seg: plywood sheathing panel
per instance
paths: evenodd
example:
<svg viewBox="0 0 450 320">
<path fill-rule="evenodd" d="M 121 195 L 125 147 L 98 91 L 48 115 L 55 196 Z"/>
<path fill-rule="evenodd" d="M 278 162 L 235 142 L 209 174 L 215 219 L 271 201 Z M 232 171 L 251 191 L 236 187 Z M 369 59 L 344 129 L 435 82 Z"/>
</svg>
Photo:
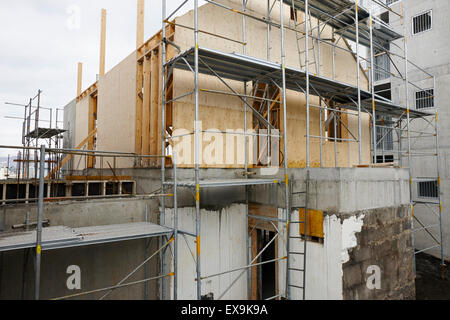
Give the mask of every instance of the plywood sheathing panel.
<svg viewBox="0 0 450 320">
<path fill-rule="evenodd" d="M 75 123 L 76 125 L 74 146 L 78 145 L 88 136 L 89 132 L 89 113 L 90 95 L 85 95 L 87 96 L 81 97 L 77 100 L 75 113 L 76 117 Z M 72 158 L 72 166 L 68 165 L 73 169 L 76 170 L 81 170 L 86 168 L 86 164 L 84 156 L 77 155 Z"/>
<path fill-rule="evenodd" d="M 143 60 L 144 56 L 159 48 L 161 41 L 161 32 L 150 39 L 134 53 L 134 66 L 127 58 L 116 67 L 122 74 L 129 73 L 134 82 L 119 86 L 109 81 L 103 81 L 101 96 L 112 102 L 120 90 L 126 95 L 121 97 L 130 103 L 124 109 L 124 118 L 116 108 L 117 102 L 113 102 L 109 115 L 104 112 L 107 103 L 99 99 L 99 134 L 98 149 L 115 150 L 135 152 L 142 155 L 142 115 L 141 111 L 142 91 L 139 87 L 143 85 L 143 66 L 135 62 Z M 232 130 L 244 128 L 243 104 L 238 98 L 201 92 L 200 97 L 200 113 L 203 129 Z M 304 166 L 306 162 L 305 151 L 305 125 L 306 111 L 303 94 L 288 91 L 287 100 L 288 108 L 289 166 L 294 167 Z M 212 5 L 200 6 L 200 29 L 220 34 L 241 41 L 242 16 L 235 14 Z M 166 129 L 170 131 L 171 125 L 175 130 L 182 129 L 193 132 L 194 105 L 192 96 L 166 106 Z M 266 59 L 266 25 L 247 18 L 247 51 L 248 55 Z M 356 72 L 349 70 L 357 67 L 352 56 L 349 52 L 336 51 L 336 79 L 345 82 L 356 83 Z M 173 93 L 169 92 L 166 99 L 186 93 L 193 89 L 193 78 L 191 73 L 177 70 L 174 74 L 173 85 Z M 207 35 L 200 34 L 200 45 L 226 52 L 242 52 L 242 45 Z M 351 166 L 358 163 L 358 144 L 339 142 L 338 147 L 339 166 Z M 217 156 L 213 154 L 212 161 L 207 160 L 202 166 L 215 167 L 243 167 L 243 161 L 239 161 L 244 155 L 244 140 L 238 135 L 232 164 L 227 164 L 226 153 L 222 164 L 216 162 Z M 167 26 L 168 37 L 184 50 L 193 45 L 193 36 L 192 31 L 179 27 L 174 32 L 174 26 Z M 298 67 L 299 62 L 294 32 L 286 30 L 286 43 L 287 65 Z M 369 162 L 370 156 L 369 115 L 362 115 L 363 133 L 363 162 Z M 321 73 L 331 78 L 331 47 L 322 44 Z M 215 77 L 200 75 L 200 88 L 228 91 Z M 279 29 L 273 28 L 271 34 L 272 42 L 271 59 L 276 62 L 280 62 L 279 37 Z M 324 166 L 334 166 L 334 142 L 324 142 Z M 156 138 L 157 153 L 161 153 L 161 102 L 158 102 Z M 311 138 L 311 164 L 316 167 L 319 163 L 319 140 Z M 311 108 L 311 135 L 319 134 L 319 127 L 317 109 Z M 260 16 L 265 15 L 265 4 L 250 4 L 248 13 Z M 176 19 L 176 23 L 192 26 L 194 14 L 190 13 Z M 357 116 L 342 116 L 352 129 L 357 134 Z M 202 149 L 207 149 L 215 138 L 212 133 L 205 137 Z M 243 84 L 239 82 L 227 81 L 237 92 L 243 93 Z M 95 84 L 80 95 L 79 100 L 98 89 Z M 174 47 L 169 45 L 167 49 L 169 59 L 176 54 Z M 248 128 L 252 128 L 252 113 L 248 112 Z M 278 17 L 277 3 L 272 18 L 276 21 Z M 120 137 L 116 143 L 118 123 L 120 128 Z M 161 81 L 159 80 L 159 101 L 161 101 Z M 80 130 L 84 138 L 88 132 L 87 126 L 85 130 Z M 322 35 L 325 39 L 329 31 L 326 27 Z M 251 84 L 247 85 L 247 93 L 252 92 Z M 233 1 L 237 9 L 240 9 L 240 3 Z M 107 125 L 107 129 L 100 128 L 100 124 Z M 252 152 L 251 138 L 248 152 Z M 312 98 L 310 102 L 317 103 L 317 98 Z M 286 8 L 286 17 L 289 17 L 289 8 Z M 367 82 L 362 78 L 363 85 L 367 86 Z M 347 135 L 343 129 L 343 139 Z M 156 57 L 161 61 L 161 54 Z M 128 132 L 130 128 L 134 128 L 132 132 Z M 132 115 L 132 119 L 126 120 Z"/>
<path fill-rule="evenodd" d="M 97 140 L 97 149 L 99 150 L 128 152 L 133 153 L 135 148 L 136 97 L 136 53 L 135 51 L 115 67 L 108 72 L 99 80 L 98 99 L 98 116 L 97 125 L 98 129 Z M 119 168 L 133 167 L 134 162 L 132 158 L 116 158 L 116 166 Z M 103 165 L 103 169 L 108 167 L 106 161 L 113 165 L 114 160 L 110 158 L 104 158 Z M 100 158 L 96 163 L 96 167 L 100 167 Z"/>
<path fill-rule="evenodd" d="M 200 117 L 203 129 L 243 129 L 243 111 L 242 103 L 239 98 L 200 92 Z M 288 130 L 288 167 L 306 167 L 306 107 L 304 94 L 287 90 Z M 242 27 L 242 16 L 209 4 L 199 8 L 199 29 L 241 41 Z M 267 42 L 266 25 L 252 19 L 246 19 L 247 47 L 247 55 L 263 59 L 267 58 Z M 356 64 L 351 53 L 336 49 L 335 56 L 335 79 L 356 86 Z M 187 132 L 193 132 L 194 108 L 193 96 L 174 103 L 173 125 L 175 130 L 183 129 Z M 199 38 L 199 45 L 225 52 L 242 52 L 242 45 L 200 33 Z M 358 163 L 358 143 L 338 142 L 338 166 L 348 167 Z M 286 62 L 288 66 L 300 68 L 295 31 L 285 30 Z M 193 90 L 193 77 L 189 72 L 175 71 L 174 95 L 178 96 Z M 370 140 L 369 115 L 363 114 L 361 120 L 362 124 L 363 162 L 370 162 Z M 332 53 L 331 46 L 321 44 L 321 75 L 332 78 Z M 192 31 L 178 26 L 174 41 L 184 50 L 193 46 Z M 271 37 L 271 61 L 281 62 L 280 37 L 279 28 L 272 28 Z M 200 74 L 200 88 L 205 89 L 228 91 L 216 78 Z M 324 167 L 335 167 L 334 150 L 334 142 L 326 141 L 323 146 Z M 311 138 L 310 149 L 310 158 L 311 166 L 320 166 L 320 148 L 319 139 Z M 310 135 L 320 136 L 319 127 L 320 112 L 315 108 L 310 108 Z M 358 130 L 358 119 L 356 115 L 342 116 L 342 120 L 357 138 Z M 249 3 L 249 14 L 261 17 L 265 15 L 266 3 Z M 176 24 L 193 26 L 193 11 L 176 19 Z M 243 163 L 236 161 L 231 165 L 226 163 L 219 165 L 213 162 L 206 163 L 200 164 L 204 167 L 243 167 Z M 243 83 L 226 80 L 237 92 L 243 93 Z M 241 10 L 241 2 L 234 1 L 220 1 Z M 327 26 L 322 33 L 322 38 L 331 38 L 332 32 Z M 279 10 L 276 3 L 272 17 L 274 21 L 279 21 Z M 241 157 L 244 152 L 243 141 L 234 156 Z M 361 88 L 368 88 L 368 83 L 361 72 Z M 319 105 L 319 97 L 310 97 L 311 104 Z M 353 138 L 343 128 L 343 139 Z M 285 7 L 285 23 L 289 15 L 289 7 Z M 208 142 L 203 142 L 203 154 L 208 147 Z M 338 45 L 345 48 L 345 43 L 339 40 Z M 247 87 L 247 93 L 251 92 L 251 87 Z M 192 167 L 193 163 L 184 166 Z M 249 112 L 249 119 L 253 118 Z M 310 49 L 313 41 L 310 40 Z"/>
</svg>

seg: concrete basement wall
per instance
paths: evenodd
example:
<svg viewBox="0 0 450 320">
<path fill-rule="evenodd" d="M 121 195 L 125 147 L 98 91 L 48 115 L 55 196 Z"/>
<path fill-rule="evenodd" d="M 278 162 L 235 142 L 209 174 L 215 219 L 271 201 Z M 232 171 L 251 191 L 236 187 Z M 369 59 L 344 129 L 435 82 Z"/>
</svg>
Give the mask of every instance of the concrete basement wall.
<svg viewBox="0 0 450 320">
<path fill-rule="evenodd" d="M 246 223 L 245 206 L 241 204 L 235 204 L 216 211 L 201 210 L 201 263 L 202 277 L 242 267 L 246 265 L 245 245 L 246 241 Z M 178 289 L 178 299 L 196 299 L 196 266 L 190 251 L 195 255 L 196 245 L 193 237 L 186 236 L 188 246 L 184 240 L 180 238 L 178 253 L 179 278 Z M 217 300 L 243 271 L 237 271 L 202 281 L 202 296 L 212 292 Z M 222 300 L 232 300 L 247 299 L 247 278 L 245 272 L 224 296 Z M 179 229 L 195 233 L 195 208 L 183 208 L 178 210 L 179 218 Z M 173 226 L 173 210 L 169 209 L 167 213 L 167 226 Z M 173 278 L 170 285 L 171 295 L 173 291 Z"/>
<path fill-rule="evenodd" d="M 407 169 L 366 168 L 348 169 L 320 169 L 312 168 L 310 172 L 310 190 L 308 208 L 323 211 L 324 215 L 323 229 L 324 233 L 323 243 L 307 242 L 306 298 L 311 299 L 407 299 L 414 298 L 413 258 L 411 238 L 411 214 L 409 208 L 409 178 Z M 274 194 L 273 187 L 258 187 L 250 192 L 250 202 L 279 207 L 279 218 L 284 218 L 284 197 L 282 188 Z M 306 169 L 293 169 L 289 171 L 295 192 L 305 191 Z M 369 266 L 377 266 L 380 270 L 381 289 L 368 290 L 367 283 L 371 274 L 367 271 Z M 281 261 L 279 269 L 279 286 L 282 291 L 285 286 L 285 262 Z M 303 252 L 303 242 L 295 239 L 291 242 L 292 251 Z M 305 201 L 304 195 L 292 198 L 292 206 L 304 206 Z M 293 284 L 303 285 L 301 274 L 291 272 Z M 294 257 L 293 262 L 296 268 L 303 268 L 302 260 Z M 279 257 L 285 254 L 285 244 L 279 243 Z M 300 289 L 292 289 L 293 296 L 299 298 L 301 294 Z M 292 220 L 298 220 L 298 212 L 294 212 Z M 298 230 L 295 226 L 293 236 L 298 236 Z"/>
<path fill-rule="evenodd" d="M 46 251 L 42 253 L 41 299 L 49 299 L 66 295 L 102 288 L 116 284 L 145 259 L 147 240 L 134 240 L 107 244 Z M 50 226 L 62 226 L 77 227 L 117 224 L 145 221 L 145 206 L 149 205 L 149 221 L 155 223 L 159 222 L 158 203 L 154 200 L 120 199 L 114 200 L 70 201 L 62 203 L 49 203 L 44 206 L 44 219 L 50 219 Z M 0 299 L 34 299 L 34 256 L 31 250 L 28 256 L 28 261 L 24 269 L 25 250 L 0 253 Z M 36 222 L 36 206 L 29 206 L 24 205 L 7 207 L 0 211 L 0 220 L 5 223 L 5 231 L 11 231 L 11 225 L 24 223 L 26 212 L 30 210 L 30 221 Z M 107 299 L 144 299 L 144 284 L 118 289 L 110 295 Z M 81 269 L 81 290 L 69 291 L 66 286 L 68 275 L 65 270 L 71 265 L 78 265 Z M 157 259 L 147 264 L 147 277 L 159 276 L 159 265 Z M 158 281 L 150 281 L 148 299 L 157 299 L 159 295 Z M 155 237 L 151 242 L 148 251 L 150 255 L 158 249 L 158 241 Z M 128 280 L 133 281 L 144 279 L 144 267 Z M 77 298 L 80 299 L 99 299 L 100 293 Z M 25 286 L 22 293 L 23 278 L 25 281 Z"/>
</svg>

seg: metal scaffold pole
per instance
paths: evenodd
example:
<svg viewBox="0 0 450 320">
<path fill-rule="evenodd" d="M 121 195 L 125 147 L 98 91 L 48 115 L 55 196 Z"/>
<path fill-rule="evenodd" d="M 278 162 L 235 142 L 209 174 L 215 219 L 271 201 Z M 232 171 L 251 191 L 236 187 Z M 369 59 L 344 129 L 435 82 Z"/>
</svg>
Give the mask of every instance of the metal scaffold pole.
<svg viewBox="0 0 450 320">
<path fill-rule="evenodd" d="M 362 165 L 362 139 L 361 116 L 361 80 L 360 69 L 359 40 L 359 9 L 358 0 L 355 0 L 355 17 L 356 39 L 356 60 L 357 76 L 358 104 L 358 140 L 359 160 L 359 164 Z"/>
<path fill-rule="evenodd" d="M 248 188 L 249 187 L 245 186 L 245 202 L 246 224 L 246 259 L 247 265 L 250 264 L 250 252 L 251 248 L 250 244 L 249 223 L 249 209 Z M 244 98 L 243 109 L 244 107 L 244 131 L 245 135 L 244 137 L 245 141 L 244 146 L 245 168 L 245 173 L 249 172 L 248 171 L 248 141 L 247 130 L 248 132 L 247 123 L 247 98 Z M 242 49 L 244 56 L 246 53 L 246 19 L 245 15 L 242 15 Z M 247 269 L 247 298 L 250 299 L 251 295 L 251 269 Z M 242 10 L 245 14 L 246 10 L 247 0 L 242 0 Z M 244 94 L 246 97 L 247 93 L 247 84 L 245 81 L 243 85 Z M 245 178 L 248 179 L 248 175 L 246 173 Z"/>
<path fill-rule="evenodd" d="M 174 225 L 174 240 L 173 249 L 174 247 L 173 256 L 174 280 L 173 289 L 173 299 L 178 301 L 178 242 L 178 212 L 177 189 L 177 154 L 174 150 L 172 158 L 173 164 L 173 186 L 174 198 L 173 203 Z"/>
<path fill-rule="evenodd" d="M 405 60 L 404 58 L 405 68 L 405 74 L 404 78 L 405 86 L 405 101 L 407 112 L 406 118 L 407 144 L 407 151 L 408 163 L 409 178 L 410 189 L 409 187 L 410 195 L 411 221 L 411 229 L 414 231 L 414 206 L 412 189 L 413 187 L 412 167 L 411 162 L 411 146 L 410 123 L 410 111 L 409 96 L 409 92 L 408 61 L 408 57 L 407 34 L 407 27 L 405 22 L 404 24 L 404 52 Z M 414 268 L 414 274 L 416 274 L 415 246 L 415 239 L 414 232 L 411 232 L 413 252 Z"/>
<path fill-rule="evenodd" d="M 40 294 L 40 285 L 41 269 L 42 235 L 43 213 L 44 191 L 44 182 L 45 160 L 45 145 L 41 145 L 40 152 L 40 157 L 39 180 L 39 192 L 38 209 L 37 226 L 36 237 L 35 276 L 35 300 L 39 300 Z"/>
<path fill-rule="evenodd" d="M 370 14 L 370 59 L 371 65 L 370 69 L 371 75 L 371 80 L 372 106 L 372 130 L 373 152 L 373 157 L 372 162 L 377 164 L 377 150 L 376 119 L 375 96 L 375 73 L 374 71 L 375 67 L 373 41 L 373 4 L 371 1 Z"/>
<path fill-rule="evenodd" d="M 289 204 L 289 185 L 288 168 L 288 164 L 287 131 L 287 115 L 286 92 L 286 58 L 285 53 L 284 14 L 284 10 L 282 2 L 280 2 L 280 22 L 281 44 L 282 89 L 283 117 L 283 131 L 284 153 L 284 163 L 285 185 L 285 209 L 286 231 L 287 238 L 286 245 L 287 254 L 286 265 L 286 297 L 290 300 L 289 277 L 290 277 L 289 273 L 289 235 L 289 223 L 291 214 Z M 308 0 L 305 1 L 308 3 Z"/>
<path fill-rule="evenodd" d="M 162 0 L 162 41 L 161 45 L 162 57 L 162 66 L 161 73 L 162 87 L 161 110 L 161 157 L 162 155 L 161 164 L 161 191 L 164 195 L 165 191 L 165 159 L 166 161 L 165 146 L 166 142 L 165 141 L 166 128 L 165 123 L 166 95 L 166 69 L 165 65 L 166 61 L 166 16 L 166 0 Z M 160 224 L 164 226 L 165 224 L 165 197 L 161 197 L 161 201 Z M 165 253 L 163 249 L 160 256 L 161 262 L 161 274 L 165 274 Z M 165 296 L 165 278 L 161 278 L 161 299 L 164 300 Z M 163 240 L 162 236 L 159 240 Z"/>
<path fill-rule="evenodd" d="M 310 166 L 310 86 L 309 63 L 309 24 L 307 20 L 309 17 L 309 1 L 305 0 L 305 15 L 304 19 L 305 25 L 305 60 L 306 86 L 305 90 L 306 108 L 306 167 L 309 168 Z"/>
<path fill-rule="evenodd" d="M 201 223 L 200 208 L 200 187 L 199 164 L 200 163 L 199 154 L 200 143 L 199 136 L 199 46 L 198 37 L 199 33 L 198 22 L 198 0 L 194 0 L 194 43 L 195 41 L 194 65 L 195 98 L 195 135 L 195 174 L 196 196 L 196 246 L 197 250 L 196 271 L 198 281 L 197 282 L 197 299 L 201 301 L 201 266 L 200 253 L 201 249 L 200 238 Z"/>
</svg>

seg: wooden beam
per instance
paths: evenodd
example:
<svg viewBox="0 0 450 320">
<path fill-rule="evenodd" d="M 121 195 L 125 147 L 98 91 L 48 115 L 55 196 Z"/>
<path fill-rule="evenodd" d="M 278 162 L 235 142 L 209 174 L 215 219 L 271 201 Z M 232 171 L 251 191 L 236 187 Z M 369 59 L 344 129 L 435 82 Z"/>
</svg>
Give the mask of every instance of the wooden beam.
<svg viewBox="0 0 450 320">
<path fill-rule="evenodd" d="M 80 61 L 78 64 L 77 85 L 77 97 L 81 95 L 82 91 L 82 64 Z"/>
<path fill-rule="evenodd" d="M 61 162 L 61 163 L 52 170 L 45 178 L 47 181 L 73 157 L 73 154 L 68 154 Z M 81 149 L 89 140 L 92 137 L 97 133 L 97 129 L 94 129 L 93 131 L 89 133 L 89 135 L 74 149 Z"/>
<path fill-rule="evenodd" d="M 115 180 L 124 181 L 128 181 L 132 180 L 132 176 L 67 176 L 64 178 L 68 181 L 117 181 Z"/>
<path fill-rule="evenodd" d="M 150 89 L 151 97 L 150 120 L 151 118 L 150 127 L 150 155 L 156 155 L 157 153 L 158 142 L 160 135 L 158 135 L 158 125 L 159 115 L 158 117 L 159 109 L 159 98 L 160 96 L 159 91 L 160 87 L 159 86 L 160 82 L 159 75 L 159 66 L 158 51 L 156 50 L 152 52 L 151 61 L 151 87 Z M 155 166 L 155 162 L 156 161 L 152 160 L 152 166 Z"/>
<path fill-rule="evenodd" d="M 101 15 L 101 27 L 100 48 L 100 63 L 99 76 L 102 77 L 105 73 L 105 64 L 106 44 L 106 10 L 102 8 Z"/>
<path fill-rule="evenodd" d="M 143 101 L 142 124 L 142 155 L 149 155 L 150 151 L 150 117 L 151 89 L 151 63 L 148 56 L 144 60 L 143 75 L 144 79 L 143 90 Z"/>
<path fill-rule="evenodd" d="M 92 132 L 96 129 L 97 111 L 97 97 L 89 97 L 89 101 L 88 128 L 88 132 Z M 89 138 L 88 143 L 88 150 L 92 150 L 91 151 L 95 149 L 95 135 L 94 135 Z M 93 168 L 94 166 L 94 161 L 95 157 L 89 155 L 88 160 L 88 168 Z"/>
<path fill-rule="evenodd" d="M 143 63 L 137 62 L 136 81 L 136 118 L 135 141 L 135 154 L 142 154 L 142 125 L 143 103 L 143 91 L 142 93 L 143 85 Z"/>
<path fill-rule="evenodd" d="M 137 0 L 137 27 L 136 44 L 136 48 L 140 48 L 144 43 L 144 18 L 145 4 L 145 0 Z"/>
</svg>

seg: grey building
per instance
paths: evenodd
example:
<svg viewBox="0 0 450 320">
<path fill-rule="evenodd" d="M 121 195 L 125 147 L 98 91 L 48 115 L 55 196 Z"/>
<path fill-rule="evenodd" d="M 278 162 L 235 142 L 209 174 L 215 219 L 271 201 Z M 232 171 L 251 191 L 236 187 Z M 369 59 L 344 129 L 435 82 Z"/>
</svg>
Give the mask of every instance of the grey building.
<svg viewBox="0 0 450 320">
<path fill-rule="evenodd" d="M 412 108 L 430 112 L 433 116 L 427 121 L 411 121 L 409 130 L 411 153 L 406 152 L 408 143 L 408 132 L 404 121 L 402 130 L 393 119 L 377 118 L 377 141 L 377 162 L 397 162 L 405 168 L 410 160 L 412 191 L 411 195 L 414 208 L 415 224 L 414 240 L 417 252 L 423 251 L 441 257 L 441 249 L 439 243 L 443 243 L 443 253 L 446 258 L 450 258 L 449 234 L 450 220 L 448 214 L 450 195 L 450 175 L 448 162 L 450 147 L 450 132 L 446 124 L 450 119 L 448 104 L 450 94 L 448 87 L 450 80 L 450 56 L 446 53 L 450 48 L 450 38 L 446 36 L 450 26 L 448 15 L 450 11 L 450 2 L 443 0 L 424 1 L 416 0 L 386 0 L 385 3 L 393 10 L 379 9 L 377 15 L 392 26 L 398 32 L 405 32 L 407 41 L 406 53 L 403 39 L 391 43 L 388 48 L 391 54 L 386 54 L 380 50 L 375 50 L 374 58 L 375 64 L 375 79 L 376 91 L 395 102 Z M 442 235 L 439 220 L 439 211 L 442 211 Z M 406 73 L 405 54 L 409 61 Z M 439 131 L 437 140 L 435 126 Z M 407 76 L 408 86 L 405 85 Z M 401 11 L 401 15 L 394 14 Z"/>
</svg>

